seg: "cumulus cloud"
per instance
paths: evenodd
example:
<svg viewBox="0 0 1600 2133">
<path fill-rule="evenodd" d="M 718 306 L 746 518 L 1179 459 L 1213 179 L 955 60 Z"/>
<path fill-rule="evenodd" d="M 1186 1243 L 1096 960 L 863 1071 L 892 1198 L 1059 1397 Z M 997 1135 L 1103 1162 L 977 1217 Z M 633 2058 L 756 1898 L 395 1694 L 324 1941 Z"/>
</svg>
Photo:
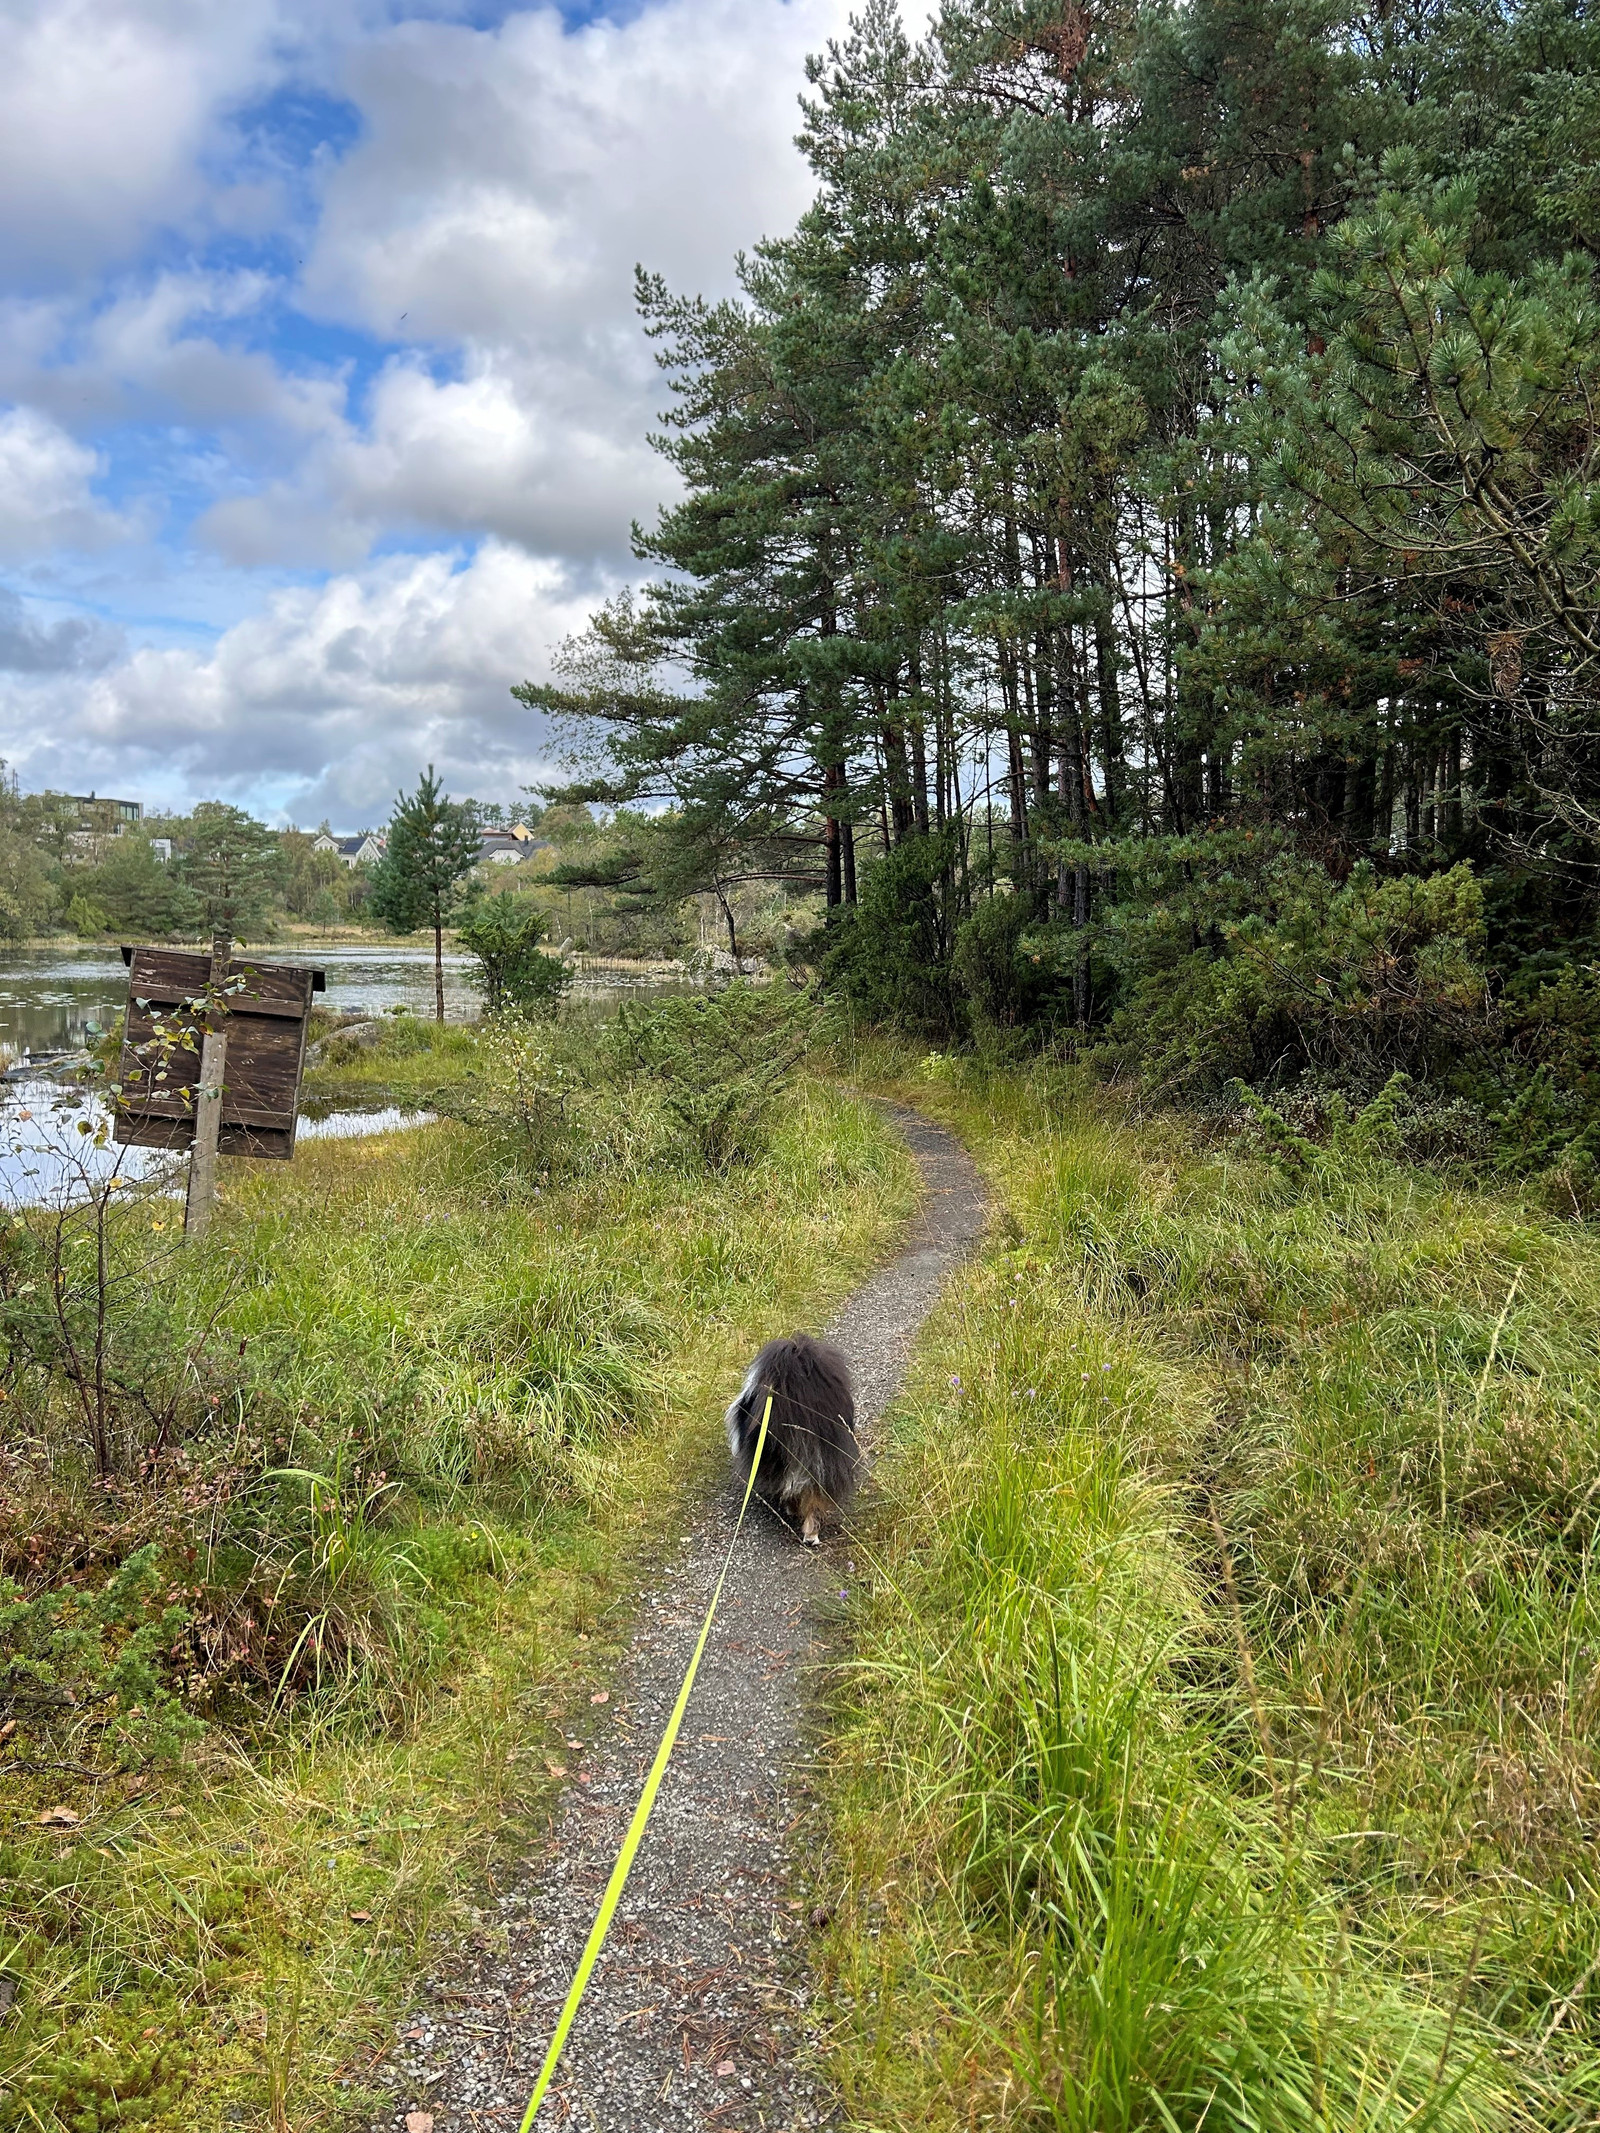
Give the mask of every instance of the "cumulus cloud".
<svg viewBox="0 0 1600 2133">
<path fill-rule="evenodd" d="M 229 101 L 263 85 L 274 70 L 274 44 L 285 31 L 284 11 L 270 0 L 232 0 L 223 8 L 204 0 L 0 0 L 7 61 L 0 80 L 0 261 L 7 274 L 55 286 L 125 256 L 153 226 L 200 214 L 214 189 L 201 162 Z"/>
<path fill-rule="evenodd" d="M 306 822 L 328 815 L 346 823 L 382 819 L 395 791 L 431 759 L 459 791 L 511 794 L 550 768 L 543 728 L 508 695 L 511 681 L 548 674 L 553 645 L 583 623 L 591 602 L 559 566 L 491 541 L 468 560 L 444 554 L 389 559 L 315 588 L 284 589 L 207 649 L 142 647 L 98 674 L 70 681 L 23 675 L 0 683 L 0 721 L 15 737 L 8 752 L 25 785 L 124 786 L 167 801 L 203 794 L 253 800 Z"/>
<path fill-rule="evenodd" d="M 35 409 L 15 406 L 0 413 L 0 557 L 29 560 L 68 548 L 100 548 L 127 532 L 125 523 L 96 500 L 89 485 L 103 469 L 100 458 Z"/>
<path fill-rule="evenodd" d="M 792 143 L 804 55 L 844 26 L 842 0 L 665 0 L 619 24 L 603 20 L 568 32 L 553 7 L 516 13 L 491 30 L 413 20 L 349 49 L 343 83 L 364 116 L 364 138 L 331 174 L 304 285 L 312 305 L 385 333 L 405 314 L 414 336 L 589 348 L 615 369 L 604 328 L 629 316 L 632 265 L 642 260 L 682 284 L 728 286 L 734 251 L 793 219 L 810 187 Z M 623 367 L 636 377 L 649 370 L 630 334 Z"/>
<path fill-rule="evenodd" d="M 685 290 L 729 291 L 735 252 L 793 224 L 811 184 L 792 142 L 803 55 L 844 30 L 851 0 L 646 0 L 621 19 L 568 28 L 553 5 L 511 8 L 490 24 L 452 0 L 0 0 L 9 64 L 0 88 L 0 389 L 0 552 L 57 606 L 0 613 L 0 748 L 32 782 L 100 782 L 175 801 L 214 791 L 277 811 L 369 817 L 431 756 L 464 788 L 502 788 L 539 769 L 539 740 L 505 693 L 629 566 L 627 528 L 672 494 L 673 476 L 645 442 L 666 392 L 632 309 L 636 261 Z M 127 624 L 129 652 L 88 617 L 60 619 L 60 596 L 76 585 Z M 171 645 L 186 622 L 246 614 L 206 649 Z"/>
<path fill-rule="evenodd" d="M 347 565 L 393 534 L 495 535 L 538 552 L 583 558 L 623 556 L 630 523 L 673 489 L 672 477 L 647 446 L 643 412 L 633 433 L 601 409 L 561 404 L 532 391 L 491 352 L 476 353 L 463 377 L 440 381 L 406 358 L 389 364 L 373 385 L 367 425 L 330 424 L 289 478 L 219 502 L 202 517 L 197 532 L 230 559 L 246 566 L 317 559 Z"/>
<path fill-rule="evenodd" d="M 391 362 L 372 391 L 364 420 L 315 442 L 292 479 L 254 500 L 231 500 L 206 521 L 206 533 L 244 560 L 280 556 L 286 529 L 307 540 L 320 520 L 333 553 L 346 554 L 386 524 L 456 532 L 478 527 L 541 549 L 620 560 L 632 518 L 650 518 L 674 479 L 645 443 L 665 390 L 633 311 L 633 267 L 641 262 L 687 290 L 729 290 L 736 252 L 795 219 L 810 181 L 792 142 L 804 54 L 843 26 L 840 0 L 667 0 L 627 20 L 566 31 L 552 8 L 515 14 L 493 29 L 408 21 L 350 51 L 342 84 L 364 116 L 363 139 L 329 176 L 302 297 L 320 316 L 457 351 L 452 376 L 419 359 Z"/>
</svg>

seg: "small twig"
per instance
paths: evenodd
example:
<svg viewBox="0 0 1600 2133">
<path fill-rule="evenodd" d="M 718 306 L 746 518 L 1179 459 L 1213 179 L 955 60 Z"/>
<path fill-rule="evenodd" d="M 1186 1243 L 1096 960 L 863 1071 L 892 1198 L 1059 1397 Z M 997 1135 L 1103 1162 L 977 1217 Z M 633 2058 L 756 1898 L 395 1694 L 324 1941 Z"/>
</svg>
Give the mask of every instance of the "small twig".
<svg viewBox="0 0 1600 2133">
<path fill-rule="evenodd" d="M 96 1783 L 108 1782 L 114 1774 L 98 1771 L 74 1764 L 24 1759 L 7 1759 L 0 1763 L 0 1774 L 12 1772 L 24 1772 L 32 1774 L 59 1773 L 82 1777 Z"/>
</svg>

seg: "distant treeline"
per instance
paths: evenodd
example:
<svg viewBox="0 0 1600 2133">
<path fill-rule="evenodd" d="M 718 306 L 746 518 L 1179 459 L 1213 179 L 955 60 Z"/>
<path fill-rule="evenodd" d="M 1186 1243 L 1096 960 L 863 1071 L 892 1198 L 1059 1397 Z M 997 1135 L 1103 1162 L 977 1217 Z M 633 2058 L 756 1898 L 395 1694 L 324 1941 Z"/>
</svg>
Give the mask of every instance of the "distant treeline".
<svg viewBox="0 0 1600 2133">
<path fill-rule="evenodd" d="M 1376 1087 L 1396 1068 L 1497 1118 L 1519 1102 L 1554 1148 L 1584 1132 L 1600 1022 L 1592 973 L 1600 814 L 1600 501 L 1597 461 L 1600 30 L 1582 5 L 1433 0 L 1372 11 L 1328 0 L 1087 9 L 1073 0 L 948 0 L 927 43 L 909 44 L 889 0 L 875 0 L 812 67 L 803 138 L 819 187 L 797 229 L 743 262 L 741 299 L 709 304 L 643 276 L 639 302 L 676 396 L 661 445 L 685 489 L 638 546 L 659 577 L 605 609 L 567 653 L 562 686 L 516 692 L 575 721 L 584 797 L 672 802 L 670 879 L 722 890 L 756 878 L 815 888 L 827 908 L 826 968 L 862 1006 L 934 1034 L 1042 1028 L 1185 1093 L 1246 1081 Z"/>
<path fill-rule="evenodd" d="M 370 864 L 349 865 L 338 851 L 316 847 L 329 830 L 273 829 L 226 802 L 202 802 L 186 815 L 147 814 L 139 823 L 119 822 L 112 803 L 89 803 L 55 792 L 24 794 L 0 775 L 0 938 L 18 941 L 67 932 L 89 940 L 113 935 L 144 940 L 208 938 L 221 914 L 239 938 L 266 939 L 285 921 L 335 927 L 375 922 L 366 911 L 374 874 Z M 472 801 L 474 817 L 486 831 L 517 821 L 536 829 L 544 817 L 537 803 L 509 809 L 500 804 Z"/>
</svg>

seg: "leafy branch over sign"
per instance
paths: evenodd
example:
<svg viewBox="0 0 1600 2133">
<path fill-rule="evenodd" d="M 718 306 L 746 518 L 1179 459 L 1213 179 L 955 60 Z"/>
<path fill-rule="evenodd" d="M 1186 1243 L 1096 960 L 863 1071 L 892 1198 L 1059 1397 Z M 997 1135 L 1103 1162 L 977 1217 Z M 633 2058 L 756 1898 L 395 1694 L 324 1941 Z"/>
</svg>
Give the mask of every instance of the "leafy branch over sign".
<svg viewBox="0 0 1600 2133">
<path fill-rule="evenodd" d="M 120 1082 L 108 1084 L 108 1094 L 117 1108 L 127 1108 L 127 1098 L 134 1092 L 175 1100 L 187 1114 L 193 1111 L 193 1090 L 185 1081 L 170 1081 L 182 1055 L 198 1058 L 205 1033 L 230 1011 L 229 1001 L 245 989 L 254 972 L 246 968 L 220 980 L 214 979 L 169 1013 L 155 1012 L 149 999 L 137 996 L 134 1004 L 151 1018 L 151 1034 L 131 1049 L 137 1063 Z"/>
</svg>

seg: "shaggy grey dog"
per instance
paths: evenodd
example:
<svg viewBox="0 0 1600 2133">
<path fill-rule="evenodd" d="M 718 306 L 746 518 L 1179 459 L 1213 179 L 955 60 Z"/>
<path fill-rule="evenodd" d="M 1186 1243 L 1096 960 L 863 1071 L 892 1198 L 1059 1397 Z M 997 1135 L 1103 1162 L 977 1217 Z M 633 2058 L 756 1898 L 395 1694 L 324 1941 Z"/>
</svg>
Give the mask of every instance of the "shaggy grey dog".
<svg viewBox="0 0 1600 2133">
<path fill-rule="evenodd" d="M 769 1392 L 773 1402 L 755 1488 L 798 1530 L 802 1543 L 817 1546 L 822 1525 L 838 1515 L 856 1489 L 859 1465 L 853 1389 L 847 1359 L 835 1346 L 804 1334 L 772 1340 L 759 1352 L 725 1418 L 730 1447 L 741 1476 L 748 1479 Z"/>
</svg>

